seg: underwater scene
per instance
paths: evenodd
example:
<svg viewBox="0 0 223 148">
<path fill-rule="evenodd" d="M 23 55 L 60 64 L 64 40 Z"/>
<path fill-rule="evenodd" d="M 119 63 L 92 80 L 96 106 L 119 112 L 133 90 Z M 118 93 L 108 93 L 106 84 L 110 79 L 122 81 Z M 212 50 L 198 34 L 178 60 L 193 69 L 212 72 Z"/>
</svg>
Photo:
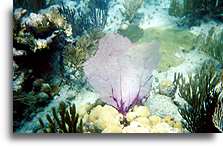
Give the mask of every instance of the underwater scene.
<svg viewBox="0 0 223 148">
<path fill-rule="evenodd" d="M 25 134 L 42 133 L 177 133 L 223 133 L 223 0 L 13 0 L 13 49 L 12 64 L 13 74 L 12 78 L 13 100 L 13 133 Z"/>
</svg>

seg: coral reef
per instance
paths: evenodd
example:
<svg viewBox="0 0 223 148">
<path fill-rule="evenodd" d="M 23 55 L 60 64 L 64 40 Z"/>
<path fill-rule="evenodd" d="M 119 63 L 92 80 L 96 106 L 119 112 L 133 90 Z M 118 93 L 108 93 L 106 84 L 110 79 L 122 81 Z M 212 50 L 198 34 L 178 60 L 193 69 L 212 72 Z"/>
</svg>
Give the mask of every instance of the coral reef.
<svg viewBox="0 0 223 148">
<path fill-rule="evenodd" d="M 160 59 L 159 52 L 159 43 L 156 42 L 139 44 L 132 44 L 128 39 L 121 36 L 117 34 L 112 33 L 107 35 L 99 40 L 99 44 L 98 49 L 95 55 L 88 59 L 84 64 L 84 71 L 90 84 L 93 86 L 94 90 L 100 94 L 102 99 L 107 103 L 117 108 L 118 111 L 123 114 L 126 114 L 130 108 L 137 104 L 141 103 L 146 99 L 151 86 L 152 78 L 152 72 L 158 64 Z"/>
<path fill-rule="evenodd" d="M 13 60 L 18 66 L 22 65 L 23 68 L 28 68 L 32 69 L 34 73 L 38 75 L 38 77 L 50 77 L 52 73 L 57 75 L 61 75 L 61 70 L 63 70 L 63 52 L 66 41 L 66 38 L 70 36 L 70 29 L 69 25 L 65 22 L 63 17 L 59 15 L 58 11 L 54 8 L 53 8 L 45 12 L 37 14 L 31 13 L 27 16 L 25 15 L 27 11 L 23 9 L 15 9 L 13 18 L 14 22 L 13 31 Z"/>
<path fill-rule="evenodd" d="M 32 12 L 36 12 L 41 9 L 43 9 L 47 7 L 52 4 L 53 4 L 53 1 L 55 0 L 13 0 L 13 7 L 16 8 L 20 8 L 27 9 L 27 10 Z"/>
<path fill-rule="evenodd" d="M 123 29 L 121 27 L 118 31 L 118 33 L 125 37 L 128 37 L 133 43 L 138 41 L 143 35 L 144 33 L 143 28 L 142 30 L 139 26 L 132 24 L 130 24 L 127 28 Z"/>
<path fill-rule="evenodd" d="M 86 8 L 83 10 L 79 8 L 79 9 L 72 8 L 74 9 L 72 9 L 62 3 L 62 5 L 59 9 L 60 14 L 64 16 L 65 17 L 67 21 L 71 23 L 72 29 L 73 37 L 80 36 L 93 30 L 102 31 L 104 28 L 107 22 L 108 13 L 109 5 L 109 1 L 107 0 L 99 0 L 101 1 L 95 0 L 89 0 L 87 4 L 86 3 Z"/>
<path fill-rule="evenodd" d="M 69 63 L 73 65 L 71 66 L 75 68 L 75 72 L 78 71 L 82 70 L 83 65 L 82 67 L 82 65 L 85 61 L 87 56 L 87 52 L 84 48 L 71 46 L 66 46 L 67 53 L 66 51 L 65 53 L 64 60 L 65 64 L 69 64 Z M 75 76 L 75 73 L 74 74 Z"/>
<path fill-rule="evenodd" d="M 160 117 L 155 115 L 151 115 L 151 114 L 148 108 L 144 106 L 136 106 L 133 108 L 124 116 L 118 112 L 115 108 L 111 106 L 105 105 L 104 106 L 98 105 L 91 110 L 90 113 L 85 113 L 86 120 L 84 122 L 83 127 L 89 127 L 85 129 L 88 131 L 94 132 L 111 133 L 179 133 L 184 131 L 180 122 L 176 121 L 171 117 L 170 116 L 166 116 L 163 118 Z"/>
<path fill-rule="evenodd" d="M 163 95 L 170 97 L 174 97 L 176 90 L 175 86 L 174 86 L 172 81 L 168 80 L 164 80 L 160 82 L 159 88 L 159 92 L 162 96 Z"/>
<path fill-rule="evenodd" d="M 68 108 L 64 102 L 61 102 L 59 106 L 59 109 L 53 108 L 52 109 L 52 115 L 47 114 L 46 117 L 46 118 L 48 121 L 47 125 L 46 123 L 45 125 L 44 122 L 40 117 L 39 121 L 41 128 L 44 133 L 82 133 L 83 131 L 82 119 L 80 119 L 78 114 L 76 113 L 76 109 L 75 104 L 74 104 L 67 109 Z"/>
<path fill-rule="evenodd" d="M 125 21 L 131 24 L 133 22 L 137 15 L 138 9 L 140 9 L 142 6 L 144 0 L 124 0 L 123 4 L 124 10 L 120 10 L 124 18 L 124 22 Z"/>
<path fill-rule="evenodd" d="M 149 117 L 150 116 L 150 112 L 148 108 L 145 106 L 135 106 L 132 111 L 128 112 L 126 115 L 126 120 L 129 122 L 131 122 L 137 118 L 142 117 L 142 118 L 145 117 Z"/>
<path fill-rule="evenodd" d="M 22 85 L 20 89 L 21 90 L 13 91 L 13 128 L 14 132 L 20 125 L 21 127 L 21 121 L 24 120 L 30 120 L 33 116 L 34 114 L 38 112 L 49 103 L 58 92 L 58 90 L 55 90 L 55 86 L 51 85 L 50 85 L 47 83 L 42 79 L 38 79 L 34 81 L 32 85 L 32 90 L 28 91 L 30 92 L 25 92 L 23 89 L 27 86 L 23 85 Z M 25 79 L 24 81 L 26 82 L 27 80 Z"/>
<path fill-rule="evenodd" d="M 171 0 L 170 6 L 169 9 L 169 15 L 174 16 L 181 16 L 179 17 L 183 16 L 183 13 L 181 1 L 177 0 Z"/>
<path fill-rule="evenodd" d="M 88 6 L 89 10 L 89 18 L 91 23 L 94 24 L 94 28 L 90 28 L 92 29 L 103 30 L 107 22 L 108 13 L 109 5 L 110 0 L 89 0 Z"/>
<path fill-rule="evenodd" d="M 174 96 L 170 97 L 164 96 L 165 95 L 156 94 L 155 95 L 151 95 L 147 100 L 144 105 L 148 107 L 150 110 L 150 112 L 154 115 L 162 117 L 168 116 L 175 117 L 173 118 L 177 121 L 182 121 L 182 118 L 178 111 L 178 107 L 174 104 Z M 177 101 L 180 102 L 181 102 L 181 100 Z"/>
<path fill-rule="evenodd" d="M 223 99 L 221 98 L 222 99 L 219 98 L 217 106 L 215 109 L 215 111 L 213 117 L 213 121 L 215 125 L 215 127 L 217 127 L 219 131 L 223 132 Z"/>
<path fill-rule="evenodd" d="M 200 50 L 204 52 L 214 60 L 217 61 L 216 70 L 221 73 L 220 78 L 222 84 L 223 80 L 223 49 L 222 51 L 223 43 L 223 34 L 222 27 L 220 26 L 216 26 L 214 27 L 213 27 L 205 33 L 204 32 L 199 34 L 195 39 L 193 44 L 194 44 L 195 48 L 196 47 Z"/>
<path fill-rule="evenodd" d="M 207 34 L 203 33 L 199 34 L 197 38 L 195 39 L 194 44 L 196 47 L 205 52 L 210 56 L 219 61 L 221 65 L 222 63 L 223 65 L 223 49 L 222 51 L 223 43 L 223 34 L 222 27 L 220 27 L 216 26 L 218 27 L 213 27 L 209 30 Z"/>
<path fill-rule="evenodd" d="M 13 74 L 12 78 L 13 104 L 13 133 L 54 133 L 58 134 L 73 133 L 198 133 L 223 132 L 223 39 L 222 23 L 223 19 L 223 0 L 85 0 L 13 0 L 13 33 L 12 62 Z"/>
<path fill-rule="evenodd" d="M 64 60 L 65 64 L 72 64 L 72 65 L 75 69 L 76 70 L 82 70 L 83 64 L 89 57 L 95 54 L 97 47 L 98 41 L 104 34 L 101 32 L 95 31 L 97 32 L 92 32 L 87 35 L 83 35 L 76 41 L 75 45 L 71 44 L 66 45 L 65 49 Z"/>
<path fill-rule="evenodd" d="M 184 106 L 179 105 L 176 101 L 176 103 L 179 107 L 179 111 L 181 115 L 186 122 L 184 125 L 188 131 L 195 133 L 218 132 L 220 131 L 215 127 L 213 122 L 212 121 L 212 117 L 216 108 L 220 92 L 216 92 L 215 88 L 216 86 L 219 82 L 219 77 L 215 71 L 215 67 L 209 63 L 208 64 L 204 64 L 201 69 L 196 75 L 188 77 L 188 83 L 185 77 L 184 78 L 182 74 L 175 74 L 174 83 L 179 90 L 179 95 L 186 100 L 187 104 L 182 105 Z"/>
<path fill-rule="evenodd" d="M 109 128 L 115 127 L 117 127 L 113 129 L 121 128 L 119 129 L 122 129 L 122 126 L 120 122 L 122 117 L 122 116 L 114 107 L 106 105 L 104 106 L 97 105 L 99 106 L 97 106 L 91 110 L 91 111 L 88 118 L 88 122 L 93 123 L 93 126 L 95 126 L 103 132 L 103 130 L 107 131 L 111 131 L 111 129 Z"/>
<path fill-rule="evenodd" d="M 76 11 L 75 9 L 71 9 L 68 7 L 66 7 L 62 2 L 62 6 L 58 8 L 59 11 L 61 15 L 65 17 L 68 22 L 71 23 L 72 30 L 72 34 L 74 38 L 75 37 L 78 35 L 82 34 L 84 32 L 83 27 L 80 26 L 80 24 L 78 24 L 78 21 L 76 15 Z M 84 24 L 83 25 L 84 27 Z"/>
<path fill-rule="evenodd" d="M 63 74 L 63 52 L 66 41 L 69 36 L 69 25 L 65 22 L 63 17 L 59 15 L 58 10 L 54 8 L 49 9 L 38 14 L 34 13 L 27 14 L 27 10 L 20 8 L 14 10 L 13 15 L 13 103 L 13 118 L 15 123 L 14 130 L 19 127 L 22 119 L 26 120 L 30 119 L 34 115 L 31 113 L 35 113 L 39 111 L 46 105 L 47 105 L 57 92 L 58 92 L 61 81 Z M 21 110 L 20 113 L 16 111 Z"/>
<path fill-rule="evenodd" d="M 180 25 L 188 25 L 189 27 L 191 26 L 200 24 L 200 19 L 205 18 L 203 17 L 216 18 L 222 20 L 222 17 L 221 17 L 223 9 L 222 4 L 223 6 L 223 1 L 221 0 L 182 0 L 184 1 L 178 0 L 171 0 L 171 2 L 169 10 L 169 14 L 174 16 L 181 17 L 181 20 L 177 23 Z"/>
<path fill-rule="evenodd" d="M 28 46 L 27 48 L 33 52 L 36 52 L 36 50 L 47 49 L 53 41 L 56 37 L 59 38 L 60 34 L 64 34 L 68 36 L 70 35 L 67 30 L 70 30 L 69 25 L 65 22 L 63 17 L 59 15 L 58 11 L 57 10 L 53 8 L 47 12 L 42 14 L 30 13 L 30 15 L 25 17 L 24 16 L 27 10 L 19 8 L 21 9 L 15 9 L 14 14 L 13 21 L 14 19 L 13 36 L 14 42 L 14 47 L 18 46 L 22 47 L 24 46 Z"/>
<path fill-rule="evenodd" d="M 73 85 L 75 88 L 79 88 L 80 91 L 86 84 L 87 84 L 83 69 L 83 64 L 87 59 L 95 54 L 98 44 L 98 40 L 105 34 L 102 32 L 97 31 L 93 31 L 86 35 L 83 35 L 75 42 L 68 43 L 65 47 L 64 53 L 63 58 L 64 56 L 64 64 L 65 68 L 64 81 L 65 83 L 72 87 Z"/>
</svg>

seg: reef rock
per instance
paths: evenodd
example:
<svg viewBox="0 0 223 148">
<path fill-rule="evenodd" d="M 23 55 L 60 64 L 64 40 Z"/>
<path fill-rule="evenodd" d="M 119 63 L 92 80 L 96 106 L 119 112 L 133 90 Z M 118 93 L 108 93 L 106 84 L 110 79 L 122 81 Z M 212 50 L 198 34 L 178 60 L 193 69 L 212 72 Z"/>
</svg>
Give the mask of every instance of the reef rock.
<svg viewBox="0 0 223 148">
<path fill-rule="evenodd" d="M 22 50 L 28 50 L 28 49 L 35 53 L 38 50 L 45 49 L 49 49 L 54 40 L 63 34 L 64 38 L 70 36 L 71 36 L 70 31 L 71 27 L 59 13 L 59 11 L 55 8 L 50 9 L 49 11 L 45 11 L 44 13 L 31 13 L 27 16 L 25 16 L 25 14 L 26 10 L 20 8 L 15 10 L 14 15 L 14 24 L 16 24 L 16 26 L 14 26 L 14 31 L 13 33 L 15 44 L 24 45 L 28 46 L 28 48 Z"/>
<path fill-rule="evenodd" d="M 15 110 L 19 108 L 20 112 L 13 112 L 14 122 L 17 123 L 13 128 L 17 128 L 22 125 L 23 121 L 33 117 L 30 115 L 39 111 L 49 103 L 53 98 L 57 92 L 54 88 L 58 87 L 63 77 L 63 54 L 64 48 L 71 34 L 69 34 L 70 30 L 70 25 L 66 21 L 59 13 L 59 11 L 55 8 L 49 9 L 36 13 L 27 13 L 27 10 L 20 8 L 13 10 L 13 80 L 13 100 L 16 105 Z"/>
<path fill-rule="evenodd" d="M 60 80 L 61 76 L 61 71 L 63 68 L 62 64 L 63 60 L 62 54 L 65 46 L 68 39 L 71 35 L 71 27 L 59 13 L 59 11 L 55 8 L 47 9 L 47 11 L 42 11 L 38 13 L 33 13 L 27 14 L 25 9 L 20 8 L 14 10 L 13 17 L 14 24 L 13 29 L 13 58 L 14 62 L 18 67 L 22 67 L 24 69 L 31 68 L 35 77 L 43 77 L 48 78 L 53 76 L 58 77 L 53 80 Z M 19 73 L 18 71 L 14 71 L 14 73 Z"/>
<path fill-rule="evenodd" d="M 164 80 L 160 82 L 159 87 L 159 92 L 162 96 L 163 95 L 170 97 L 173 97 L 175 95 L 176 89 L 174 86 L 172 81 L 168 80 Z"/>
<path fill-rule="evenodd" d="M 150 110 L 153 114 L 161 117 L 169 116 L 174 117 L 177 121 L 181 121 L 182 119 L 182 118 L 178 111 L 178 107 L 174 104 L 172 98 L 162 95 L 152 95 L 154 96 L 150 96 L 150 97 L 145 104 Z"/>
</svg>

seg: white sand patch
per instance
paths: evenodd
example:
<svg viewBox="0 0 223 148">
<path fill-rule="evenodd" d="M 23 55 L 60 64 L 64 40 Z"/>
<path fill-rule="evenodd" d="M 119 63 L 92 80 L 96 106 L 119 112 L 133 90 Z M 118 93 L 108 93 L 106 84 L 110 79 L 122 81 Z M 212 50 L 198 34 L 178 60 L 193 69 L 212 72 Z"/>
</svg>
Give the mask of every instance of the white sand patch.
<svg viewBox="0 0 223 148">
<path fill-rule="evenodd" d="M 155 3 L 148 3 L 144 4 L 144 7 L 139 10 L 139 13 L 143 13 L 144 14 L 144 18 L 141 20 L 140 25 L 141 28 L 146 29 L 152 27 L 160 27 L 164 26 L 166 27 L 170 26 L 171 27 L 175 27 L 176 25 L 175 20 L 176 22 L 176 18 L 168 15 L 168 9 L 169 5 L 168 0 L 164 1 L 165 0 L 158 0 L 160 1 L 155 1 Z"/>
</svg>

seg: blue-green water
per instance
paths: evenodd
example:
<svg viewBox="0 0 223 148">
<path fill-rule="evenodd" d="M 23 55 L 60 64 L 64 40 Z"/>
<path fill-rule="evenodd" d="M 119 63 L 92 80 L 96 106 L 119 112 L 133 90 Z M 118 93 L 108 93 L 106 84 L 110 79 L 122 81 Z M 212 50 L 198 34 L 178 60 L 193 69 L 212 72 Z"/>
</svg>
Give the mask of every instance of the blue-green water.
<svg viewBox="0 0 223 148">
<path fill-rule="evenodd" d="M 13 131 L 17 133 L 39 133 L 46 132 L 61 133 L 65 132 L 106 133 L 167 133 L 208 132 L 222 132 L 222 92 L 223 36 L 222 0 L 214 0 L 208 4 L 201 0 L 192 1 L 188 0 L 83 0 L 13 0 L 13 81 Z M 180 78 L 176 78 L 176 74 L 183 74 Z M 62 101 L 66 106 L 59 106 Z M 71 108 L 74 103 L 76 108 Z"/>
</svg>

